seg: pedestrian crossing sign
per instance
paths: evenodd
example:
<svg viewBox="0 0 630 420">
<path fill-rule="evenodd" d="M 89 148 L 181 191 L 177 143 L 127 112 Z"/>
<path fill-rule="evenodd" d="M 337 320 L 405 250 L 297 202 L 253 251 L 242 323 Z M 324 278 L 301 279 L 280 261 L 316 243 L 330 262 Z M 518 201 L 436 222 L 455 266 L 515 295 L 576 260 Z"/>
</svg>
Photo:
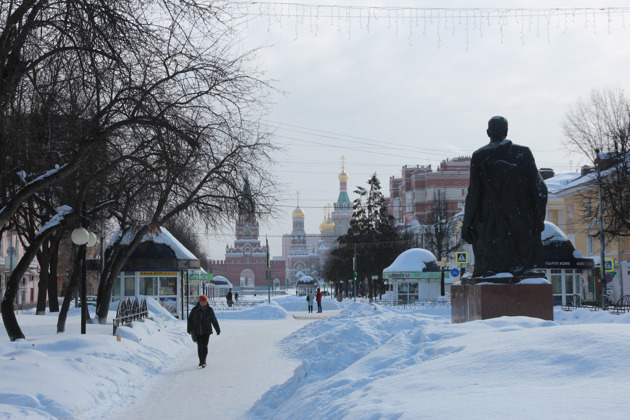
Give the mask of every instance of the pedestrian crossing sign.
<svg viewBox="0 0 630 420">
<path fill-rule="evenodd" d="M 613 272 L 614 270 L 614 260 L 612 259 L 605 259 L 604 266 L 604 271 L 607 272 Z"/>
<path fill-rule="evenodd" d="M 456 263 L 459 264 L 467 264 L 468 262 L 468 252 L 464 251 L 458 251 L 454 254 L 456 254 Z"/>
</svg>

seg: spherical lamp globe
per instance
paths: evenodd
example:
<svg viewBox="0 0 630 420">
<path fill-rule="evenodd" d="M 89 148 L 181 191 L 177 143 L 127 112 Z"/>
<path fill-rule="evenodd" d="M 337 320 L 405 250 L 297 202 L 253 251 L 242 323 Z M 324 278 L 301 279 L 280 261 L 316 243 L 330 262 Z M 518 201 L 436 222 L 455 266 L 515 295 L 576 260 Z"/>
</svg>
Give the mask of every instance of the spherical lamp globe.
<svg viewBox="0 0 630 420">
<path fill-rule="evenodd" d="M 74 244 L 79 245 L 83 245 L 87 243 L 89 239 L 89 234 L 88 232 L 85 228 L 81 227 L 80 228 L 74 229 L 71 235 L 71 239 Z"/>
<path fill-rule="evenodd" d="M 97 240 L 97 235 L 92 232 L 90 230 L 88 234 L 89 238 L 86 245 L 88 246 L 86 247 L 92 247 L 96 244 Z"/>
</svg>

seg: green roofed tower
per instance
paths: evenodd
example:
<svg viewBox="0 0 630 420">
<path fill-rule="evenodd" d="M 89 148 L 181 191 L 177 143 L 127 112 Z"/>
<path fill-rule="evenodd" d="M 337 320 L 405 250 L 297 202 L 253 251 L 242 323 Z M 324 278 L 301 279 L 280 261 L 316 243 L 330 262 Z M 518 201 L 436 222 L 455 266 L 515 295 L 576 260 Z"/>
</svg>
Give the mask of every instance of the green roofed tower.
<svg viewBox="0 0 630 420">
<path fill-rule="evenodd" d="M 342 167 L 341 165 L 341 171 L 338 176 L 340 187 L 337 201 L 333 205 L 333 210 L 331 214 L 332 222 L 333 220 L 335 226 L 334 231 L 334 236 L 336 238 L 347 233 L 352 215 L 352 203 L 348 195 L 347 188 L 347 182 L 349 177 L 345 170 L 345 157 L 341 156 Z"/>
</svg>

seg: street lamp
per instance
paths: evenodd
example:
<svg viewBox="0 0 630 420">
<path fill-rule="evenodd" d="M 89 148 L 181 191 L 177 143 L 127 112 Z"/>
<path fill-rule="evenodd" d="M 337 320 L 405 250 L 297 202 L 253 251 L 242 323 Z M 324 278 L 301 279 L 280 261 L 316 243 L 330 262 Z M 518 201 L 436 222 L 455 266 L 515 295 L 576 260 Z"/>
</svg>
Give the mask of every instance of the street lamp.
<svg viewBox="0 0 630 420">
<path fill-rule="evenodd" d="M 444 273 L 446 266 L 447 268 L 448 262 L 444 259 L 440 260 L 442 261 L 437 262 L 437 264 L 440 268 L 441 275 L 441 279 L 440 290 L 441 296 L 445 296 L 445 282 Z"/>
<path fill-rule="evenodd" d="M 96 235 L 85 228 L 86 223 L 85 211 L 83 208 L 81 218 L 81 227 L 74 229 L 71 235 L 71 239 L 74 244 L 79 246 L 83 246 L 80 257 L 82 263 L 81 292 L 81 334 L 86 334 L 86 326 L 88 310 L 87 307 L 86 286 L 86 249 L 95 245 L 97 240 Z"/>
<path fill-rule="evenodd" d="M 372 281 L 373 285 L 372 287 L 375 291 L 375 287 L 374 286 L 376 281 L 378 280 L 379 276 L 377 275 L 372 275 Z M 374 298 L 376 301 L 376 294 L 375 292 Z"/>
</svg>

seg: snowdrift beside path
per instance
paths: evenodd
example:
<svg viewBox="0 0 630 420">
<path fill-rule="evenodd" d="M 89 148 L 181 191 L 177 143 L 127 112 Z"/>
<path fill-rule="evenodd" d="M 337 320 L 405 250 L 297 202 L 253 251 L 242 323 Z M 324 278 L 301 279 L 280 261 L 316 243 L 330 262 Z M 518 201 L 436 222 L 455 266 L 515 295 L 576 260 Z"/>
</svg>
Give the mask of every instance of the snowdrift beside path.
<svg viewBox="0 0 630 420">
<path fill-rule="evenodd" d="M 630 381 L 626 380 L 630 365 L 626 350 L 630 335 L 630 314 L 618 315 L 585 309 L 566 312 L 556 309 L 554 322 L 524 317 L 508 317 L 451 325 L 449 309 L 396 310 L 372 304 L 326 299 L 323 306 L 332 316 L 314 321 L 294 319 L 295 311 L 305 312 L 301 297 L 287 296 L 248 310 L 217 312 L 225 332 L 212 345 L 222 348 L 217 359 L 235 381 L 216 383 L 224 402 L 248 401 L 235 418 L 260 419 L 434 419 L 457 418 L 475 419 L 502 418 L 518 419 L 549 418 L 557 419 L 624 418 L 630 410 Z M 186 386 L 163 386 L 166 370 L 194 352 L 185 322 L 175 319 L 156 302 L 147 299 L 151 318 L 118 329 L 122 339 L 118 343 L 110 325 L 88 325 L 88 335 L 80 335 L 80 309 L 70 309 L 65 334 L 55 334 L 57 315 L 18 314 L 18 319 L 27 339 L 10 342 L 6 336 L 0 336 L 0 419 L 107 418 L 139 397 L 148 408 L 167 393 L 176 408 L 193 416 L 206 409 L 209 416 L 220 408 L 203 400 L 190 413 L 177 405 L 190 392 Z M 272 388 L 244 386 L 253 371 L 273 377 L 273 372 L 285 372 Z M 193 380 L 200 371 L 191 361 L 191 368 L 181 371 L 183 384 Z M 268 353 L 263 362 L 249 363 L 252 353 L 263 347 Z M 615 394 L 603 401 L 600 394 L 609 390 Z M 201 371 L 214 380 L 211 367 Z M 230 406 L 222 406 L 220 413 L 229 413 Z M 160 412 L 147 418 L 161 419 Z M 158 393 L 149 391 L 161 383 Z M 252 390 L 244 399 L 243 390 Z"/>
<path fill-rule="evenodd" d="M 426 311 L 400 312 L 377 306 L 356 304 L 350 306 L 336 317 L 312 323 L 283 340 L 282 347 L 287 356 L 304 360 L 289 381 L 270 390 L 250 409 L 249 417 L 259 419 L 340 418 L 349 419 L 368 419 L 465 418 L 469 419 L 506 418 L 526 419 L 537 418 L 592 418 L 602 416 L 616 419 L 628 412 L 630 403 L 624 396 L 630 392 L 630 383 L 627 379 L 630 363 L 626 355 L 626 347 L 630 334 L 630 315 L 615 316 L 604 312 L 593 313 L 589 309 L 570 312 L 556 311 L 556 322 L 524 317 L 508 317 L 462 324 L 451 324 L 448 309 L 440 316 L 428 315 Z M 612 388 L 620 398 L 607 399 L 607 406 L 593 402 L 593 391 Z"/>
<path fill-rule="evenodd" d="M 129 390 L 142 387 L 158 372 L 178 357 L 190 340 L 183 324 L 161 309 L 159 303 L 147 301 L 151 318 L 133 322 L 131 327 L 120 327 L 117 331 L 121 337 L 120 343 L 112 333 L 112 325 L 88 325 L 88 334 L 80 335 L 80 308 L 69 311 L 65 334 L 55 334 L 58 314 L 36 315 L 19 315 L 19 320 L 27 339 L 9 342 L 5 335 L 0 340 L 0 370 L 2 377 L 0 384 L 0 418 L 31 419 L 78 418 L 98 418 L 126 399 Z M 110 312 L 110 321 L 116 312 Z"/>
</svg>

